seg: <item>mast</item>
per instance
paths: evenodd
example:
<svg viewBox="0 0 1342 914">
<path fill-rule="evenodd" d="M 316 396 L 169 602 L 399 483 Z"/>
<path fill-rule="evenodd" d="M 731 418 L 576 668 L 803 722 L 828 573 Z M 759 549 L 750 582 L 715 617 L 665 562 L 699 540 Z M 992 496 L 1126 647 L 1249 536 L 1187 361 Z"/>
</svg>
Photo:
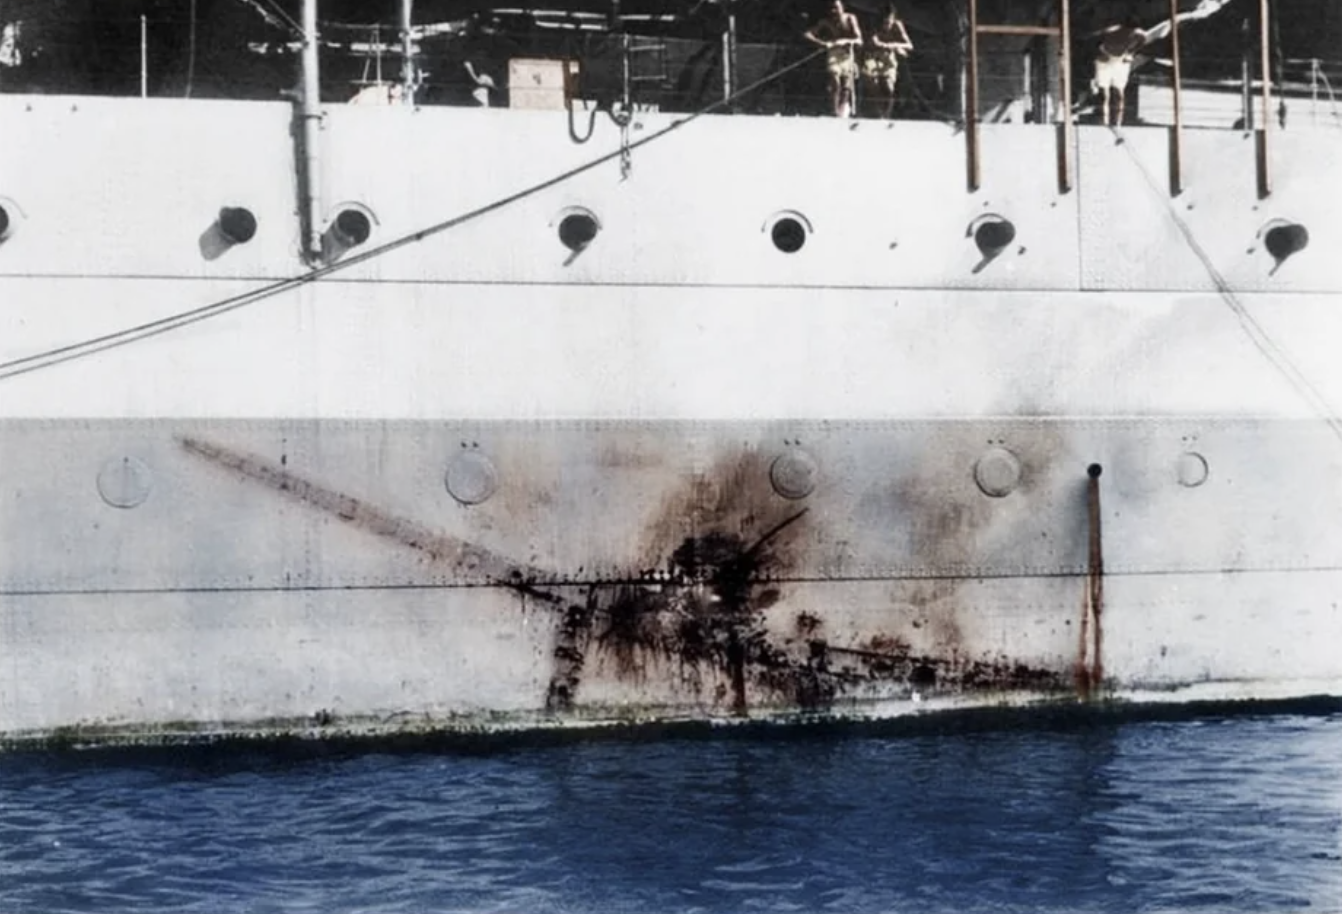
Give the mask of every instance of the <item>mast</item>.
<svg viewBox="0 0 1342 914">
<path fill-rule="evenodd" d="M 302 84 L 300 96 L 300 108 L 302 155 L 301 193 L 303 198 L 304 227 L 306 240 L 305 254 L 308 261 L 316 264 L 322 256 L 320 180 L 320 161 L 318 149 L 321 114 L 320 109 L 320 85 L 317 20 L 317 0 L 304 0 L 302 19 L 303 33 L 302 64 Z"/>
<path fill-rule="evenodd" d="M 403 46 L 402 61 L 402 98 L 403 104 L 414 105 L 415 81 L 415 55 L 412 26 L 412 12 L 413 0 L 401 0 L 400 12 L 401 16 L 401 34 Z"/>
<path fill-rule="evenodd" d="M 723 4 L 726 10 L 726 19 L 722 36 L 723 46 L 723 101 L 728 101 L 735 95 L 738 77 L 737 70 L 737 28 L 735 6 L 730 0 Z"/>
<path fill-rule="evenodd" d="M 147 98 L 147 17 L 141 14 L 140 19 L 140 92 L 141 98 Z"/>
</svg>

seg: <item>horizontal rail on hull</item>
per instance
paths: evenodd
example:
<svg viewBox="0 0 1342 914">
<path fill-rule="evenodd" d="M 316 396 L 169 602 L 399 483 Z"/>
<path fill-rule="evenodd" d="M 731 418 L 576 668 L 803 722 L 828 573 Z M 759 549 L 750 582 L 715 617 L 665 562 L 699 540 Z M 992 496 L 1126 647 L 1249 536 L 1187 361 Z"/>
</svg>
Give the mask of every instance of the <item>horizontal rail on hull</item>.
<svg viewBox="0 0 1342 914">
<path fill-rule="evenodd" d="M 149 587 L 41 587 L 22 586 L 0 587 L 0 596 L 35 597 L 195 594 L 235 594 L 357 592 L 445 591 L 499 588 L 516 591 L 521 586 L 537 590 L 588 585 L 662 586 L 671 583 L 668 576 L 661 577 L 593 574 L 540 576 L 521 585 L 506 580 L 448 581 L 356 581 L 332 584 L 294 583 L 263 585 L 243 582 L 204 585 Z M 1080 566 L 1061 569 L 1027 569 L 1010 572 L 977 569 L 940 573 L 899 570 L 874 569 L 868 574 L 847 574 L 821 577 L 798 575 L 763 575 L 754 580 L 761 584 L 853 584 L 870 582 L 1005 581 L 1020 580 L 1087 579 L 1089 568 Z M 1342 565 L 1265 566 L 1214 568 L 1141 568 L 1105 565 L 1105 578 L 1145 578 L 1313 574 L 1342 572 Z"/>
</svg>

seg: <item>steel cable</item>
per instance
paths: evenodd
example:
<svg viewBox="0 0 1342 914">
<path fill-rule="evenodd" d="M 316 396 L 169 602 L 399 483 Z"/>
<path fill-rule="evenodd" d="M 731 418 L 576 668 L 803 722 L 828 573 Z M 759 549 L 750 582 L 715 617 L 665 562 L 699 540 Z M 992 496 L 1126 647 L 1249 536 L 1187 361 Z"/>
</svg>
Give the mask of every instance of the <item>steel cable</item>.
<svg viewBox="0 0 1342 914">
<path fill-rule="evenodd" d="M 1268 333 L 1239 299 L 1235 291 L 1217 268 L 1189 225 L 1179 214 L 1149 170 L 1118 131 L 1114 130 L 1116 137 L 1153 192 L 1161 200 L 1184 240 L 1212 281 L 1221 299 L 1236 316 L 1241 327 L 1253 345 L 1309 405 L 1317 416 L 1342 440 L 1342 420 L 1323 394 L 1310 380 L 1289 355 Z"/>
<path fill-rule="evenodd" d="M 565 182 L 663 138 L 700 117 L 733 103 L 743 96 L 811 61 L 825 51 L 820 49 L 646 136 L 533 185 L 482 206 L 333 263 L 318 267 L 306 273 L 275 282 L 258 289 L 121 330 L 0 363 L 0 381 L 133 343 L 246 307 L 369 261 L 469 222 Z"/>
</svg>

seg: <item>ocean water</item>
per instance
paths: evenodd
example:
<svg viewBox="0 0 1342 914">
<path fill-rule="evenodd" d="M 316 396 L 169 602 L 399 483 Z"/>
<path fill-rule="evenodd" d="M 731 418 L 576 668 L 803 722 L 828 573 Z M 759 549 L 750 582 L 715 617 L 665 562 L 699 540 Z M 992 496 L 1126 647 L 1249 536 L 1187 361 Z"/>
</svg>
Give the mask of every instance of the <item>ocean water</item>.
<svg viewBox="0 0 1342 914">
<path fill-rule="evenodd" d="M 703 738 L 612 739 L 388 750 L 283 751 L 228 748 L 0 755 L 0 911 L 648 911 L 1342 911 L 1342 713 L 1315 713 L 907 733 L 852 730 Z"/>
</svg>

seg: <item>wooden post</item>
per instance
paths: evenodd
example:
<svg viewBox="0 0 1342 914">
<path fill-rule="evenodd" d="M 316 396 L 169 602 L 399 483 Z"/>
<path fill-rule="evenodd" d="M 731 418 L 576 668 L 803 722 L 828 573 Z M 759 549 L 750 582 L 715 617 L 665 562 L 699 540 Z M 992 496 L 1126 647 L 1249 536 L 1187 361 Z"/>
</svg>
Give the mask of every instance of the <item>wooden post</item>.
<svg viewBox="0 0 1342 914">
<path fill-rule="evenodd" d="M 1172 196 L 1178 196 L 1182 191 L 1182 127 L 1181 104 L 1181 72 L 1178 13 L 1179 9 L 1178 0 L 1170 0 L 1172 53 L 1173 61 L 1173 122 L 1170 157 L 1170 191 Z"/>
<path fill-rule="evenodd" d="M 416 73 L 412 6 L 413 0 L 402 0 L 400 9 L 401 15 L 402 62 L 402 104 L 413 105 L 417 78 Z M 379 37 L 378 44 L 378 53 L 381 53 L 381 42 Z M 382 79 L 379 73 L 379 84 Z"/>
<path fill-rule="evenodd" d="M 1063 115 L 1062 136 L 1059 159 L 1059 190 L 1064 193 L 1069 192 L 1072 186 L 1071 152 L 1074 136 L 1074 129 L 1071 104 L 1072 92 L 1070 14 L 1070 0 L 1061 0 L 1060 7 L 1059 61 Z"/>
<path fill-rule="evenodd" d="M 965 128 L 967 148 L 967 182 L 970 191 L 977 191 L 980 186 L 979 142 L 978 127 L 978 0 L 969 0 L 969 24 L 967 72 L 965 91 Z"/>
<path fill-rule="evenodd" d="M 1271 112 L 1271 80 L 1269 42 L 1270 10 L 1269 0 L 1260 0 L 1259 9 L 1260 65 L 1262 84 L 1262 99 L 1261 122 L 1256 133 L 1258 184 L 1258 192 L 1261 199 L 1271 195 L 1271 174 L 1270 170 L 1268 132 L 1270 128 Z"/>
<path fill-rule="evenodd" d="M 305 253 L 310 263 L 319 263 L 323 250 L 322 240 L 321 161 L 318 149 L 321 117 L 317 0 L 304 0 L 302 13 L 303 41 L 301 58 L 302 70 L 302 85 L 300 97 L 300 114 L 303 155 L 303 169 L 300 191 L 304 204 Z"/>
<path fill-rule="evenodd" d="M 141 98 L 147 98 L 147 17 L 141 14 L 140 19 L 140 82 Z"/>
</svg>

